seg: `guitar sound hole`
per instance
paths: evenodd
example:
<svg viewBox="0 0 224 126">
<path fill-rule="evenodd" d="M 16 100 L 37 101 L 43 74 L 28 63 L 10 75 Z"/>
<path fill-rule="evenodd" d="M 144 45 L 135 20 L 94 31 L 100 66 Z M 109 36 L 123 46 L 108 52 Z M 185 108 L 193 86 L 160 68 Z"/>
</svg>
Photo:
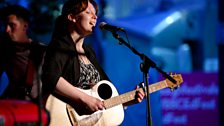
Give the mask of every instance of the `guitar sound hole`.
<svg viewBox="0 0 224 126">
<path fill-rule="evenodd" d="M 109 98 L 111 98 L 112 94 L 112 90 L 110 86 L 106 84 L 101 84 L 98 88 L 98 93 L 99 97 L 105 100 Z"/>
</svg>

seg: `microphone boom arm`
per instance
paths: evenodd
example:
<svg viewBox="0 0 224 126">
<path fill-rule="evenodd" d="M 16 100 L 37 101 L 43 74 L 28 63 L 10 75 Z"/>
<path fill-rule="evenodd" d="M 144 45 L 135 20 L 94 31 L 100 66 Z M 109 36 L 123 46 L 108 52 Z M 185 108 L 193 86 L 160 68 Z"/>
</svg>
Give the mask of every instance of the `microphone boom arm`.
<svg viewBox="0 0 224 126">
<path fill-rule="evenodd" d="M 143 69 L 144 73 L 147 73 L 149 68 L 150 68 L 150 65 L 153 69 L 154 68 L 162 74 L 163 76 L 164 77 L 168 79 L 173 83 L 176 84 L 176 80 L 174 79 L 169 75 L 162 70 L 158 67 L 157 66 L 155 62 L 154 62 L 144 54 L 139 53 L 139 52 L 128 43 L 115 32 L 112 32 L 114 39 L 115 37 L 118 41 L 119 39 L 119 44 L 123 44 L 129 48 L 131 51 L 132 49 L 132 52 L 140 57 L 144 62 L 144 67 Z"/>
</svg>

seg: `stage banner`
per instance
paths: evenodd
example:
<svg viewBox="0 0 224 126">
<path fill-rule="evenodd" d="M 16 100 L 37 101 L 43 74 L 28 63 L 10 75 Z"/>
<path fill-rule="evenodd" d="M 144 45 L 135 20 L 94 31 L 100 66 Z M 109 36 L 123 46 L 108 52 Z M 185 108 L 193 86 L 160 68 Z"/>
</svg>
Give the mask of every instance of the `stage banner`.
<svg viewBox="0 0 224 126">
<path fill-rule="evenodd" d="M 184 81 L 179 88 L 178 88 L 172 92 L 169 89 L 161 90 L 162 114 L 163 119 L 163 126 L 219 126 L 218 100 L 219 89 L 218 84 L 218 74 L 216 73 L 191 73 L 187 74 L 182 74 L 183 80 Z"/>
</svg>

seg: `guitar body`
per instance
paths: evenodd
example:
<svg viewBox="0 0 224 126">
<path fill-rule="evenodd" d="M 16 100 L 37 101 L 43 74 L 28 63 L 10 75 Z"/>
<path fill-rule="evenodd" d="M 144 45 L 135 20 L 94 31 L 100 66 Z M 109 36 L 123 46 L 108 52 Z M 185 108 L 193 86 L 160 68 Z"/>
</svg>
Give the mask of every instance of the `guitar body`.
<svg viewBox="0 0 224 126">
<path fill-rule="evenodd" d="M 98 111 L 90 115 L 79 115 L 74 108 L 53 96 L 54 95 L 50 95 L 47 100 L 45 108 L 50 112 L 51 121 L 50 119 L 50 126 L 59 126 L 57 125 L 69 126 L 73 125 L 74 126 L 116 126 L 121 124 L 124 118 L 124 112 L 122 104 L 103 110 Z M 91 89 L 85 90 L 79 89 L 82 91 L 86 93 L 87 94 L 100 99 L 103 101 L 105 100 L 119 95 L 116 89 L 111 82 L 104 80 L 99 82 L 93 87 Z"/>
<path fill-rule="evenodd" d="M 66 107 L 66 103 L 65 103 L 52 95 L 51 94 L 48 98 L 45 106 L 48 111 L 49 111 L 50 115 L 50 122 L 49 126 L 71 126 L 71 124 L 69 118 L 67 114 Z"/>
</svg>

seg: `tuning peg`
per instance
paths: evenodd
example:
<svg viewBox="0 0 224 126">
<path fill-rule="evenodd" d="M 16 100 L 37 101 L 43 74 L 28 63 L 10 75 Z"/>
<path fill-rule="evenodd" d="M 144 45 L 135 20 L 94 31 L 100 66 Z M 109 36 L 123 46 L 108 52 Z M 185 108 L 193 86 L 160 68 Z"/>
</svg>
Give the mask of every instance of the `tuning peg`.
<svg viewBox="0 0 224 126">
<path fill-rule="evenodd" d="M 174 90 L 175 89 L 171 88 L 171 92 L 174 92 Z"/>
</svg>

